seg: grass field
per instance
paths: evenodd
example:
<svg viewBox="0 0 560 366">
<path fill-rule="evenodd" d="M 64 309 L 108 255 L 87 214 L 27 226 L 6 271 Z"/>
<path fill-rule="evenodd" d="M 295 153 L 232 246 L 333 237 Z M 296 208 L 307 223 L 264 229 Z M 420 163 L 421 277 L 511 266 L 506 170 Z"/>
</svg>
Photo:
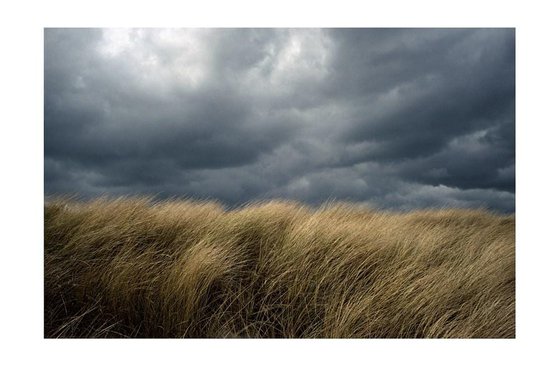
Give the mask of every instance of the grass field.
<svg viewBox="0 0 560 366">
<path fill-rule="evenodd" d="M 130 199 L 99 199 L 82 203 L 61 199 L 50 200 L 45 206 L 45 337 L 372 337 L 377 338 L 440 337 L 515 338 L 515 217 L 475 210 L 448 210 L 395 213 L 372 210 L 351 204 L 331 203 L 314 209 L 295 202 L 264 202 L 226 211 L 218 203 L 174 200 L 162 202 L 139 198 Z"/>
</svg>

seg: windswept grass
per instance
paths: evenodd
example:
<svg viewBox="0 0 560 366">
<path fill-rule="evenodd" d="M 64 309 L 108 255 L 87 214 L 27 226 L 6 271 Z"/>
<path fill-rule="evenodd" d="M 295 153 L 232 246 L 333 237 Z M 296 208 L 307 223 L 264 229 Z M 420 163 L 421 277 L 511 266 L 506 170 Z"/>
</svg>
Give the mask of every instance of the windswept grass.
<svg viewBox="0 0 560 366">
<path fill-rule="evenodd" d="M 45 337 L 441 337 L 515 337 L 515 274 L 514 217 L 469 210 L 420 211 L 400 214 L 370 210 L 347 204 L 329 204 L 315 209 L 293 202 L 263 202 L 230 211 L 213 202 L 176 201 L 156 202 L 146 199 L 100 199 L 84 203 L 58 199 L 45 204 Z"/>
</svg>

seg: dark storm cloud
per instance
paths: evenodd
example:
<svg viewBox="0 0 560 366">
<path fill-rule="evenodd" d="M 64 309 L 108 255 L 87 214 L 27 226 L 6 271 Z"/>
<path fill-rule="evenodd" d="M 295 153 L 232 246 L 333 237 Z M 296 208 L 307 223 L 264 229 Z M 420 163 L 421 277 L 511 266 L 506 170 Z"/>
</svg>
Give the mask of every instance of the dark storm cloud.
<svg viewBox="0 0 560 366">
<path fill-rule="evenodd" d="M 262 198 L 292 198 L 315 204 L 330 199 L 344 199 L 392 209 L 406 209 L 437 206 L 486 207 L 503 211 L 514 211 L 515 168 L 515 68 L 514 31 L 510 29 L 241 29 L 136 30 L 46 29 L 45 38 L 45 194 L 78 193 L 86 197 L 102 194 L 152 194 L 215 198 L 231 205 Z"/>
<path fill-rule="evenodd" d="M 360 109 L 356 110 L 353 123 L 345 129 L 343 134 L 347 142 L 372 142 L 371 157 L 375 159 L 392 159 L 416 157 L 432 154 L 442 149 L 451 137 L 458 136 L 493 125 L 499 117 L 513 120 L 514 78 L 513 39 L 508 31 L 463 31 L 429 30 L 387 31 L 379 50 L 370 45 L 375 38 L 376 31 L 370 32 L 355 30 L 341 33 L 360 33 L 360 38 L 353 37 L 339 53 L 338 64 L 345 65 L 343 74 L 365 75 L 363 83 L 352 79 L 352 85 L 348 89 L 352 90 L 356 84 L 361 85 L 359 98 L 363 101 Z M 350 46 L 360 52 L 347 50 Z M 346 70 L 347 65 L 351 65 L 352 70 Z"/>
</svg>

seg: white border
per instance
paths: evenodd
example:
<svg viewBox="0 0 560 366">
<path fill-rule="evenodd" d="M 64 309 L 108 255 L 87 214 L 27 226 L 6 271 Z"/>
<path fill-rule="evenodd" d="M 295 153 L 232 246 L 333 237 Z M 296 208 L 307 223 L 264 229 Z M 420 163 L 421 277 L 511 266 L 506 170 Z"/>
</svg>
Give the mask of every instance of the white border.
<svg viewBox="0 0 560 366">
<path fill-rule="evenodd" d="M 383 3 L 367 1 L 256 1 L 252 0 L 188 2 L 184 1 L 117 1 L 98 0 L 85 2 L 71 1 L 15 2 L 4 4 L 0 16 L 1 150 L 3 174 L 2 185 L 3 202 L 0 221 L 3 225 L 1 266 L 2 292 L 1 308 L 2 364 L 104 365 L 185 363 L 302 364 L 351 364 L 361 362 L 399 364 L 459 365 L 528 363 L 549 364 L 558 359 L 554 346 L 558 337 L 558 275 L 559 245 L 556 233 L 558 217 L 557 179 L 558 135 L 558 68 L 560 64 L 556 12 L 550 3 L 521 7 L 513 1 L 388 1 Z M 349 26 L 366 27 L 515 27 L 517 44 L 517 205 L 517 340 L 108 340 L 43 340 L 42 268 L 43 142 L 43 27 L 74 27 L 136 26 L 303 27 Z"/>
</svg>

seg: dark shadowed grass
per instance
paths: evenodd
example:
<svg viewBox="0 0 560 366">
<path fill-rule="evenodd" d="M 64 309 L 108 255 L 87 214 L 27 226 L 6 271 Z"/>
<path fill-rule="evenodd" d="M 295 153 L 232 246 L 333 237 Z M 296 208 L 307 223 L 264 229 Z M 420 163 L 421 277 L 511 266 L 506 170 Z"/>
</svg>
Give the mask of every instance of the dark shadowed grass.
<svg viewBox="0 0 560 366">
<path fill-rule="evenodd" d="M 420 211 L 402 214 L 370 210 L 348 204 L 333 203 L 314 209 L 295 202 L 262 202 L 226 212 L 218 203 L 174 200 L 158 202 L 146 198 L 100 199 L 84 203 L 63 199 L 52 200 L 45 205 L 45 337 L 381 337 L 443 337 L 510 338 L 515 336 L 515 216 L 502 216 L 483 211 L 463 210 Z"/>
</svg>

